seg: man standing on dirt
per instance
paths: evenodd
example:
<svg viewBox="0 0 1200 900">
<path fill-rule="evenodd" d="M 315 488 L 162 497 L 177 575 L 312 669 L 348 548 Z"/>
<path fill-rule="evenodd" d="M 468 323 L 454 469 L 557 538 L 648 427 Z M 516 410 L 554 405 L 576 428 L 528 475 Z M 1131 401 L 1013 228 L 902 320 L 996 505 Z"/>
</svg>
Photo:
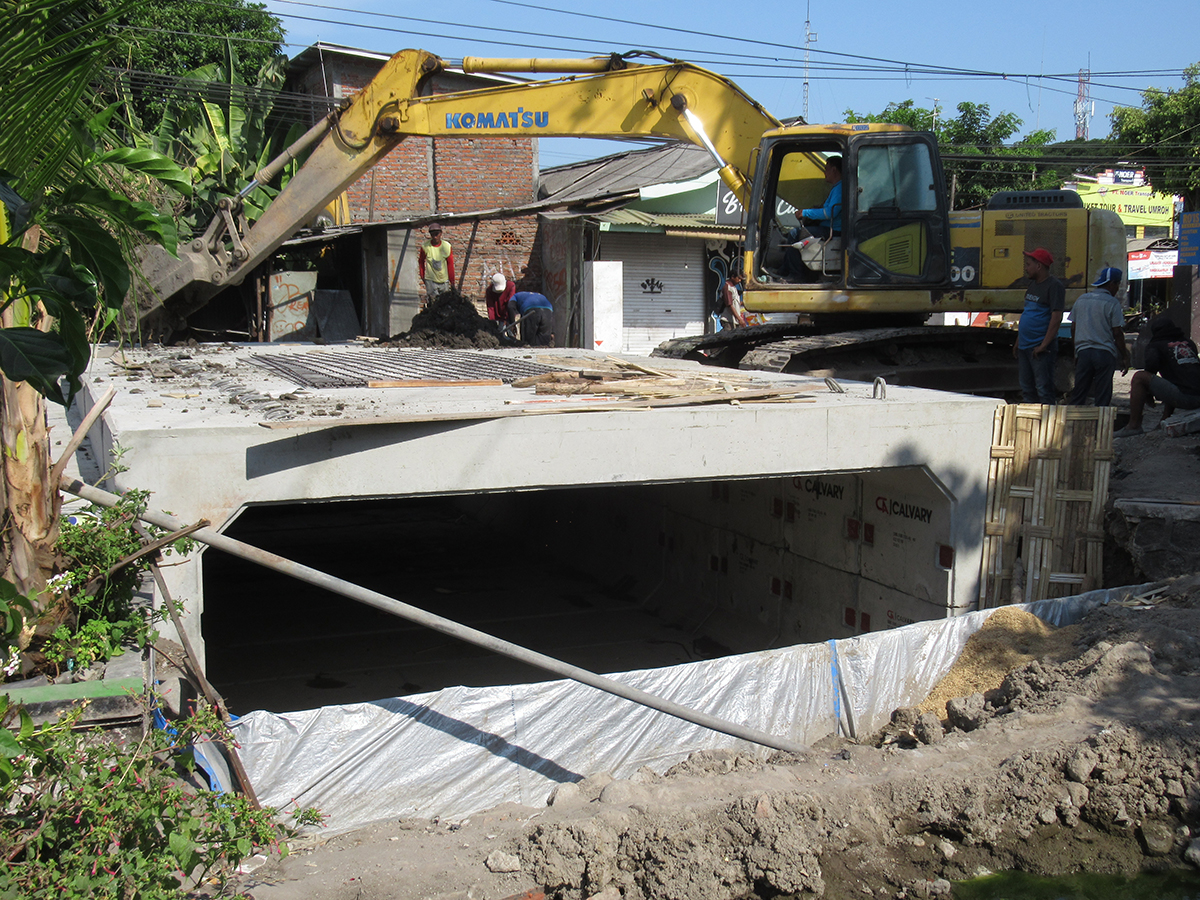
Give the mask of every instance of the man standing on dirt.
<svg viewBox="0 0 1200 900">
<path fill-rule="evenodd" d="M 1163 419 L 1169 418 L 1176 408 L 1191 410 L 1200 408 L 1200 356 L 1195 345 L 1171 319 L 1167 314 L 1161 314 L 1152 320 L 1150 341 L 1145 352 L 1145 369 L 1135 373 L 1131 381 L 1130 394 L 1130 419 L 1125 427 L 1114 433 L 1114 439 L 1143 434 L 1143 409 L 1157 399 L 1164 403 Z"/>
<path fill-rule="evenodd" d="M 516 292 L 508 302 L 507 307 L 510 328 L 520 324 L 520 334 L 522 342 L 534 346 L 553 346 L 553 308 L 549 300 L 543 294 L 534 292 Z"/>
<path fill-rule="evenodd" d="M 454 281 L 454 263 L 451 244 L 442 238 L 442 227 L 437 221 L 428 225 L 429 240 L 421 245 L 418 258 L 419 275 L 426 288 L 426 304 L 430 303 L 441 294 L 450 289 Z"/>
<path fill-rule="evenodd" d="M 1019 380 L 1024 402 L 1053 405 L 1057 400 L 1054 384 L 1054 373 L 1057 350 L 1058 331 L 1065 308 L 1065 287 L 1061 281 L 1051 276 L 1049 271 L 1054 259 L 1046 248 L 1039 248 L 1025 252 L 1024 272 L 1031 280 L 1025 296 L 1025 305 L 1018 325 L 1018 339 L 1012 352 L 1018 363 Z"/>
<path fill-rule="evenodd" d="M 1118 357 L 1121 361 L 1122 375 L 1128 371 L 1130 358 L 1124 335 L 1124 316 L 1120 301 L 1116 297 L 1123 275 L 1122 270 L 1113 266 L 1101 269 L 1089 292 L 1080 297 L 1072 307 L 1071 330 L 1076 362 L 1075 371 L 1075 386 L 1067 401 L 1069 405 L 1083 405 L 1094 388 L 1096 407 L 1112 405 L 1112 381 Z"/>
</svg>

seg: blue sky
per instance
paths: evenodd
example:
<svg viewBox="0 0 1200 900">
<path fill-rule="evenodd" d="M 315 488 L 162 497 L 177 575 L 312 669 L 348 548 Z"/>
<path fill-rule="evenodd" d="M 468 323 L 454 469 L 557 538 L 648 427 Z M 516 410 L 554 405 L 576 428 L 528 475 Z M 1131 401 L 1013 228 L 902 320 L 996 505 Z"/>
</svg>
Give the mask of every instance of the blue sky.
<svg viewBox="0 0 1200 900">
<path fill-rule="evenodd" d="M 1200 4 L 1193 0 L 1163 0 L 1148 8 L 1107 0 L 1059 3 L 1019 0 L 1002 5 L 943 0 L 904 4 L 879 0 L 825 4 L 768 0 L 744 7 L 739 3 L 702 0 L 673 4 L 612 0 L 606 3 L 548 0 L 548 7 L 521 0 L 482 0 L 404 5 L 380 0 L 345 0 L 341 7 L 328 0 L 266 0 L 267 7 L 285 23 L 289 56 L 318 40 L 382 52 L 417 46 L 449 59 L 469 55 L 514 57 L 585 56 L 632 49 L 651 50 L 709 68 L 732 79 L 779 118 L 804 114 L 805 21 L 816 35 L 808 55 L 808 121 L 843 121 L 845 109 L 878 113 L 891 101 L 908 100 L 953 117 L 959 102 L 988 103 L 992 113 L 1013 112 L 1023 120 L 1022 135 L 1036 128 L 1053 129 L 1060 140 L 1075 137 L 1074 109 L 1080 68 L 1092 71 L 1089 137 L 1107 137 L 1114 104 L 1137 106 L 1144 88 L 1180 89 L 1183 67 L 1200 61 Z M 542 141 L 543 167 L 614 151 L 612 145 L 560 139 Z"/>
</svg>

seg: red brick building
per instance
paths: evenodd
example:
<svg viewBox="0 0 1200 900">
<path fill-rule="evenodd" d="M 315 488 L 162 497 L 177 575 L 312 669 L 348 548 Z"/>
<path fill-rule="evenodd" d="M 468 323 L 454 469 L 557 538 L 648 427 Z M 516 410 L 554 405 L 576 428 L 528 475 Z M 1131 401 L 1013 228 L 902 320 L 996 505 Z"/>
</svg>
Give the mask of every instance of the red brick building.
<svg viewBox="0 0 1200 900">
<path fill-rule="evenodd" d="M 364 302 L 364 324 L 371 333 L 381 334 L 405 330 L 418 304 L 417 250 L 426 233 L 418 227 L 409 232 L 408 224 L 440 219 L 454 251 L 456 278 L 465 297 L 481 300 L 487 279 L 498 270 L 528 290 L 543 290 L 538 220 L 535 214 L 493 217 L 497 211 L 518 208 L 536 200 L 538 187 L 537 138 L 439 138 L 409 137 L 347 191 L 351 224 L 364 226 L 364 254 L 371 255 L 372 231 L 386 230 L 389 307 L 385 323 L 376 303 Z M 387 59 L 385 55 L 319 43 L 305 50 L 291 61 L 287 90 L 339 102 L 352 96 L 373 78 Z M 446 72 L 435 75 L 428 86 L 434 92 L 465 90 L 504 82 L 496 78 Z M 320 104 L 313 104 L 313 118 L 321 114 Z"/>
</svg>

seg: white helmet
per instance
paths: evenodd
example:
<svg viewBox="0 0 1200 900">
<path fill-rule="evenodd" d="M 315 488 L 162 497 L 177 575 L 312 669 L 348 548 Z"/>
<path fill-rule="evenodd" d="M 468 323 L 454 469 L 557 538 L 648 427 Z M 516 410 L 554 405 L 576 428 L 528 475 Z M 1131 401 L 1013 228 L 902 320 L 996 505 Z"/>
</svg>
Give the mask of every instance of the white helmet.
<svg viewBox="0 0 1200 900">
<path fill-rule="evenodd" d="M 506 281 L 505 277 L 502 273 L 498 272 L 492 276 L 492 286 L 497 291 L 503 291 L 506 286 Z"/>
</svg>

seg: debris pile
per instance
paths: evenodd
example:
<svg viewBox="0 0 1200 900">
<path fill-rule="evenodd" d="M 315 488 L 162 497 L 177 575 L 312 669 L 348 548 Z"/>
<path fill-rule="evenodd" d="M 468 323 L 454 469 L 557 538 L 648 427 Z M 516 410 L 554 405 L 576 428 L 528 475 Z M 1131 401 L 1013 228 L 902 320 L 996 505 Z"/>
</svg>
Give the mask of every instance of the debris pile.
<svg viewBox="0 0 1200 900">
<path fill-rule="evenodd" d="M 471 301 L 463 297 L 457 290 L 451 289 L 431 302 L 413 318 L 411 329 L 388 339 L 383 346 L 464 349 L 496 349 L 503 345 L 498 324 L 480 315 Z"/>
<path fill-rule="evenodd" d="M 948 673 L 919 707 L 920 712 L 933 712 L 941 719 L 947 719 L 946 701 L 999 688 L 1006 676 L 1019 667 L 1042 657 L 1058 661 L 1073 655 L 1077 628 L 1055 629 L 1028 612 L 1014 607 L 1003 607 L 992 614 L 982 628 L 970 637 L 962 653 Z"/>
<path fill-rule="evenodd" d="M 811 385 L 798 383 L 779 385 L 765 382 L 746 374 L 719 370 L 719 374 L 691 373 L 680 376 L 646 367 L 632 361 L 609 357 L 604 362 L 608 366 L 584 370 L 574 369 L 567 371 L 542 373 L 513 381 L 514 388 L 534 388 L 536 394 L 564 396 L 590 395 L 591 399 L 606 396 L 614 400 L 639 400 L 651 406 L 668 406 L 720 402 L 792 400 L 811 393 Z"/>
</svg>

